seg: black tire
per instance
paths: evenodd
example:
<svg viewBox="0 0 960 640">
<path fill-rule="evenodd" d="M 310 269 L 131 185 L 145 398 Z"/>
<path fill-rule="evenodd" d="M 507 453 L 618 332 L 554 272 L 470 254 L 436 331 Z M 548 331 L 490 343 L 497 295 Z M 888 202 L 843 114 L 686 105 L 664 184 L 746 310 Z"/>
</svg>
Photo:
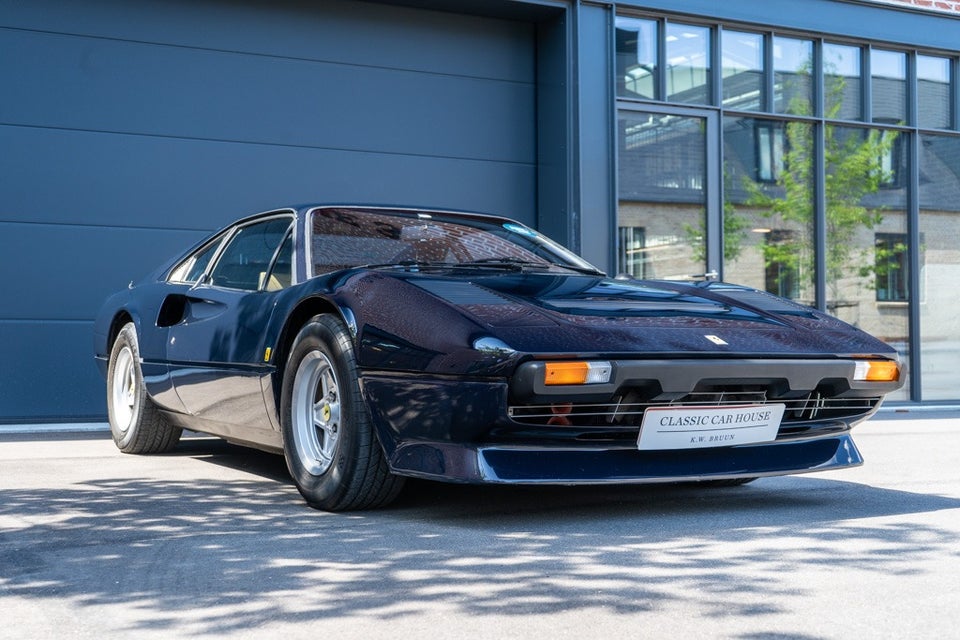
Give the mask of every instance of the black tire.
<svg viewBox="0 0 960 640">
<path fill-rule="evenodd" d="M 127 323 L 120 331 L 111 349 L 107 377 L 107 400 L 109 421 L 113 439 L 120 451 L 133 454 L 152 454 L 168 452 L 177 446 L 183 429 L 170 425 L 148 396 L 143 381 L 136 329 L 134 323 Z"/>
<path fill-rule="evenodd" d="M 319 315 L 311 319 L 297 335 L 285 366 L 281 397 L 281 423 L 285 457 L 288 469 L 299 491 L 310 506 L 329 511 L 368 509 L 386 505 L 396 497 L 403 485 L 404 479 L 391 473 L 382 448 L 376 436 L 359 387 L 356 362 L 351 336 L 341 321 L 330 315 Z"/>
</svg>

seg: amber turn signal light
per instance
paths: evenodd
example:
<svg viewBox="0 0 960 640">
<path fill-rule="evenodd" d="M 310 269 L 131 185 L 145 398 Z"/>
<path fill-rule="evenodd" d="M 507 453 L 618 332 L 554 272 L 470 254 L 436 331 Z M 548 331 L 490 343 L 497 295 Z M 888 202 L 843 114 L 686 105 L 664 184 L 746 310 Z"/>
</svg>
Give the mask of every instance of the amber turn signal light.
<svg viewBox="0 0 960 640">
<path fill-rule="evenodd" d="M 610 382 L 612 367 L 609 362 L 550 362 L 545 364 L 545 385 L 571 385 L 600 384 Z"/>
<path fill-rule="evenodd" d="M 896 362 L 887 360 L 871 361 L 864 360 L 856 362 L 854 380 L 859 381 L 886 382 L 892 382 L 898 380 L 899 376 L 899 366 Z"/>
</svg>

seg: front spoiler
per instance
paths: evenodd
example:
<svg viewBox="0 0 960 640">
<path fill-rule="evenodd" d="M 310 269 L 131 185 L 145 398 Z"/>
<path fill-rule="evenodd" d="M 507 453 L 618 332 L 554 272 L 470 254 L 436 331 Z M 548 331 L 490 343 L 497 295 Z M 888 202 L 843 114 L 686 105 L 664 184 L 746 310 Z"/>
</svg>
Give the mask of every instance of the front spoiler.
<svg viewBox="0 0 960 640">
<path fill-rule="evenodd" d="M 861 466 L 864 460 L 851 437 L 846 433 L 824 438 L 776 442 L 745 446 L 673 451 L 643 451 L 628 449 L 512 446 L 494 445 L 459 445 L 448 443 L 404 443 L 396 449 L 390 461 L 391 470 L 397 474 L 451 482 L 517 484 L 612 484 L 677 482 L 785 475 Z"/>
</svg>

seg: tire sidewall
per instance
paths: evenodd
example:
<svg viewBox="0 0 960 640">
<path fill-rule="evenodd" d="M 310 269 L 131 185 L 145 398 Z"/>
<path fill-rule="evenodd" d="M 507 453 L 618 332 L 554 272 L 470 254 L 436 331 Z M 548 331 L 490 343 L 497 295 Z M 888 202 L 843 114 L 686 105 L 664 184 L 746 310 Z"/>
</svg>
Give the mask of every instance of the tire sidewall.
<svg viewBox="0 0 960 640">
<path fill-rule="evenodd" d="M 363 416 L 352 346 L 349 335 L 336 319 L 325 315 L 312 318 L 301 330 L 296 337 L 284 370 L 281 398 L 281 426 L 285 459 L 290 473 L 304 498 L 312 505 L 330 509 L 342 501 L 350 489 L 351 479 L 357 470 L 358 461 L 356 452 L 369 445 L 370 429 Z M 293 431 L 293 390 L 298 369 L 305 357 L 316 351 L 323 353 L 330 362 L 338 383 L 341 407 L 341 419 L 338 442 L 329 467 L 321 474 L 315 475 L 306 470 L 301 462 Z"/>
<path fill-rule="evenodd" d="M 140 357 L 136 329 L 134 323 L 127 323 L 119 332 L 111 350 L 107 376 L 107 394 L 108 416 L 112 437 L 117 447 L 124 451 L 136 440 L 138 430 L 141 424 L 145 399 L 145 393 L 139 361 Z M 135 381 L 136 397 L 131 418 L 125 432 L 117 422 L 113 401 L 114 395 L 115 373 L 117 359 L 124 348 L 129 348 L 133 359 L 132 365 Z"/>
</svg>

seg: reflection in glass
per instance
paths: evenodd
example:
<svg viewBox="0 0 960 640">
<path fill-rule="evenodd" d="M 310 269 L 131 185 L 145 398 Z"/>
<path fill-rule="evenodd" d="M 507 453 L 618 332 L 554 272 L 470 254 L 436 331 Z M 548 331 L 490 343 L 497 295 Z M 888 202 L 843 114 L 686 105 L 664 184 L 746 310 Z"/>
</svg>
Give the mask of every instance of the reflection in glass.
<svg viewBox="0 0 960 640">
<path fill-rule="evenodd" d="M 960 281 L 960 161 L 960 138 L 922 134 L 920 146 L 920 215 L 919 280 L 920 324 L 923 400 L 955 400 L 960 398 L 960 369 L 956 365 L 960 358 L 960 316 L 957 312 L 957 292 Z"/>
<path fill-rule="evenodd" d="M 710 28 L 674 23 L 669 23 L 666 28 L 666 66 L 667 100 L 682 103 L 710 104 L 709 78 L 711 66 L 710 55 Z"/>
<path fill-rule="evenodd" d="M 813 98 L 811 77 L 813 48 L 813 41 L 776 36 L 773 40 L 774 74 L 774 112 L 800 115 L 813 115 Z"/>
<path fill-rule="evenodd" d="M 656 90 L 658 23 L 653 20 L 647 20 L 632 18 L 616 17 L 616 54 L 617 76 L 617 94 L 621 97 L 651 99 L 657 99 Z"/>
<path fill-rule="evenodd" d="M 905 123 L 906 119 L 906 100 L 907 94 L 906 71 L 906 53 L 873 49 L 870 56 L 871 70 L 872 104 L 872 111 L 873 121 L 890 124 Z"/>
<path fill-rule="evenodd" d="M 724 30 L 722 34 L 722 80 L 723 106 L 730 109 L 756 111 L 763 109 L 763 38 L 761 34 Z"/>
<path fill-rule="evenodd" d="M 906 264 L 907 205 L 906 188 L 899 187 L 895 175 L 905 173 L 906 163 L 905 145 L 898 144 L 899 132 L 829 126 L 825 128 L 826 210 L 827 249 L 826 253 L 827 311 L 892 344 L 905 359 L 908 350 L 909 318 Z M 909 398 L 909 388 L 897 392 L 896 398 Z"/>
<path fill-rule="evenodd" d="M 813 126 L 807 123 L 784 123 L 752 118 L 726 117 L 723 122 L 725 196 L 723 225 L 724 235 L 724 278 L 809 304 L 813 304 L 813 193 L 810 162 L 813 143 Z"/>
<path fill-rule="evenodd" d="M 923 55 L 917 55 L 918 126 L 926 128 L 949 128 L 951 123 L 951 101 L 950 97 L 951 79 L 950 59 Z"/>
<path fill-rule="evenodd" d="M 617 271 L 641 278 L 684 278 L 705 273 L 705 189 L 706 149 L 703 119 L 627 111 L 621 112 L 618 120 L 619 168 L 618 251 Z"/>
<path fill-rule="evenodd" d="M 861 51 L 859 47 L 828 43 L 824 43 L 823 48 L 824 95 L 825 117 L 833 119 L 856 120 L 862 119 L 861 97 Z"/>
</svg>

